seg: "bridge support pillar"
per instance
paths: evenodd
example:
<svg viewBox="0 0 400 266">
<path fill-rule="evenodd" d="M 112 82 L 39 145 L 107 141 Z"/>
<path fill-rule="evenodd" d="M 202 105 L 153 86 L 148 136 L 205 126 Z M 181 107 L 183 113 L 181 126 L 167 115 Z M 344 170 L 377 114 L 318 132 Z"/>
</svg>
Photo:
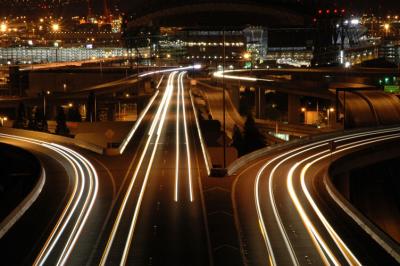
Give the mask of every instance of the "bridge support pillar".
<svg viewBox="0 0 400 266">
<path fill-rule="evenodd" d="M 301 110 L 300 96 L 296 95 L 288 94 L 288 123 L 291 124 L 299 124 L 300 122 L 300 108 Z"/>
<path fill-rule="evenodd" d="M 255 98 L 256 114 L 257 118 L 261 119 L 265 118 L 265 107 L 266 103 L 265 96 L 265 89 L 263 88 L 257 88 L 255 92 L 256 93 Z"/>
</svg>

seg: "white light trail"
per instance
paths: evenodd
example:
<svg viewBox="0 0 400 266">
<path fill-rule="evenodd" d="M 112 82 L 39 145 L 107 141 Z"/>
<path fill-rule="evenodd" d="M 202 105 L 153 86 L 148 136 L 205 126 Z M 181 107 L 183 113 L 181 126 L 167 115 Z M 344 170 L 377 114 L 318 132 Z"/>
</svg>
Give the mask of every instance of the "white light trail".
<svg viewBox="0 0 400 266">
<path fill-rule="evenodd" d="M 181 90 L 182 106 L 183 112 L 184 128 L 186 147 L 187 158 L 188 176 L 189 186 L 190 196 L 190 200 L 192 203 L 194 199 L 193 195 L 192 174 L 190 154 L 190 147 L 188 133 L 187 126 L 186 107 L 184 94 L 183 75 L 185 75 L 185 72 L 182 72 L 178 78 L 178 90 L 180 89 Z"/>
<path fill-rule="evenodd" d="M 197 114 L 197 110 L 194 103 L 193 97 L 191 91 L 189 91 L 190 99 L 191 99 L 191 103 L 193 110 L 195 118 L 196 126 L 198 134 L 200 141 L 200 143 L 204 160 L 206 166 L 207 174 L 210 175 L 210 168 L 209 159 L 208 159 L 206 150 L 203 137 L 202 135 L 200 126 Z"/>
<path fill-rule="evenodd" d="M 167 86 L 162 99 L 161 103 L 158 108 L 155 118 L 154 118 L 150 129 L 148 138 L 132 178 L 120 207 L 117 217 L 115 221 L 104 252 L 101 259 L 100 265 L 106 265 L 108 256 L 112 246 L 124 212 L 130 195 L 131 195 L 133 187 L 136 181 L 137 177 L 142 165 L 148 149 L 151 142 L 152 137 L 159 120 L 160 114 L 165 107 L 166 103 L 166 99 L 171 95 L 172 95 L 170 91 L 173 89 L 172 83 L 173 79 L 177 72 L 174 72 L 169 75 Z M 135 209 L 139 209 L 139 206 L 137 202 Z M 142 186 L 142 191 L 144 191 L 144 183 Z"/>
<path fill-rule="evenodd" d="M 159 88 L 162 83 L 164 76 L 165 75 L 162 75 L 156 87 L 156 89 L 160 89 Z"/>
<path fill-rule="evenodd" d="M 166 69 L 154 71 L 147 72 L 139 75 L 139 77 L 144 77 L 155 74 L 164 73 L 179 71 L 190 70 L 194 69 L 195 70 L 201 69 L 201 65 L 197 64 L 188 66 L 184 67 L 181 67 Z"/>
<path fill-rule="evenodd" d="M 159 93 L 158 89 L 155 94 L 152 97 L 146 107 L 141 113 L 134 126 L 130 131 L 127 136 L 124 140 L 121 146 L 120 150 L 120 154 L 124 154 L 123 153 L 127 145 L 130 141 L 134 135 L 141 123 L 143 119 L 146 115 L 148 111 L 152 105 Z"/>
<path fill-rule="evenodd" d="M 225 73 L 249 72 L 248 71 L 250 70 L 246 69 L 239 69 L 237 70 L 233 70 L 217 71 L 213 73 L 213 76 L 217 78 L 231 79 L 233 80 L 252 81 L 250 82 L 263 81 L 272 82 L 275 80 L 267 79 L 263 79 L 250 76 L 228 75 Z"/>
<path fill-rule="evenodd" d="M 278 160 L 282 158 L 287 158 L 289 155 L 301 150 L 304 150 L 298 154 L 306 152 L 314 148 L 319 147 L 325 145 L 331 141 L 336 140 L 334 141 L 339 142 L 369 135 L 375 135 L 384 133 L 397 132 L 400 128 L 392 128 L 390 129 L 386 129 L 373 131 L 365 133 L 357 133 L 347 136 L 338 137 L 320 141 L 302 146 L 282 154 L 272 159 L 267 161 L 259 170 L 254 184 L 254 193 L 255 201 L 259 224 L 262 236 L 263 236 L 265 244 L 270 256 L 270 261 L 272 261 L 272 265 L 276 265 L 277 263 L 275 259 L 273 250 L 267 231 L 261 208 L 260 199 L 261 197 L 259 193 L 260 181 L 263 173 L 269 165 Z M 291 258 L 294 265 L 298 264 L 298 261 L 286 233 L 285 229 L 283 225 L 276 205 L 275 198 L 273 191 L 273 173 L 277 170 L 274 168 L 269 176 L 269 183 L 268 188 L 270 199 L 273 209 L 275 218 L 277 221 L 282 235 L 285 241 L 288 250 L 291 255 Z"/>
<path fill-rule="evenodd" d="M 36 265 L 43 265 L 53 252 L 56 245 L 64 244 L 64 249 L 62 253 L 58 255 L 53 255 L 58 257 L 58 261 L 62 266 L 66 261 L 73 250 L 80 236 L 82 229 L 86 225 L 87 219 L 91 212 L 97 196 L 98 180 L 97 172 L 93 166 L 88 160 L 78 153 L 70 149 L 60 145 L 37 140 L 29 138 L 4 134 L 0 134 L 2 137 L 30 143 L 36 145 L 42 146 L 57 153 L 65 159 L 72 167 L 74 174 L 74 187 L 71 195 L 61 215 L 33 264 Z M 65 234 L 67 234 L 68 242 L 59 244 L 61 237 Z M 73 230 L 66 233 L 66 227 L 71 224 L 73 225 Z M 87 181 L 89 185 L 88 193 L 84 193 Z M 84 206 L 78 210 L 78 204 Z M 73 219 L 76 214 L 77 218 Z"/>
<path fill-rule="evenodd" d="M 300 177 L 301 179 L 301 186 L 304 193 L 308 201 L 334 241 L 339 249 L 350 265 L 362 265 L 340 237 L 333 228 L 324 216 L 313 199 L 309 191 L 305 182 L 306 173 L 310 167 L 319 161 L 331 156 L 328 149 L 322 152 L 309 157 L 301 161 L 300 164 L 302 164 L 307 161 L 311 159 L 317 157 L 313 161 L 308 163 L 302 168 Z M 341 149 L 334 152 L 331 154 L 336 154 L 341 152 L 370 144 L 379 142 L 400 137 L 400 134 L 391 134 L 393 135 L 376 137 L 375 138 L 354 142 L 341 146 Z"/>
<path fill-rule="evenodd" d="M 177 97 L 177 101 L 176 106 L 177 104 L 176 113 L 176 156 L 175 175 L 175 189 L 174 198 L 175 202 L 178 202 L 178 198 L 179 180 L 179 155 L 180 143 L 179 134 L 180 136 L 179 127 L 179 119 L 180 99 L 180 92 L 179 85 L 178 83 Z"/>
<path fill-rule="evenodd" d="M 323 252 L 322 254 L 327 254 L 330 260 L 336 265 L 340 265 L 340 263 L 326 243 L 308 216 L 299 199 L 294 188 L 293 181 L 294 172 L 300 165 L 313 158 L 322 156 L 330 151 L 328 150 L 324 150 L 295 163 L 292 167 L 287 176 L 287 186 L 289 194 L 309 234 L 315 241 Z M 318 208 L 305 186 L 304 180 L 305 172 L 308 168 L 306 165 L 301 174 L 301 181 L 303 190 L 308 200 L 319 218 L 337 246 L 349 264 L 354 265 L 362 265 L 359 261 L 342 240 L 331 226 Z M 351 146 L 349 145 L 357 146 L 353 144 L 366 142 L 366 140 L 360 140 L 342 146 Z M 376 138 L 377 139 L 388 139 L 384 135 Z M 300 152 L 293 155 L 296 156 L 304 152 Z M 324 145 L 319 145 L 314 148 L 318 148 Z M 366 134 L 367 137 L 370 134 Z M 347 140 L 345 138 L 341 140 Z M 325 156 L 331 156 L 329 154 Z M 347 139 L 353 138 L 351 137 Z"/>
<path fill-rule="evenodd" d="M 137 205 L 135 209 L 132 221 L 130 227 L 126 243 L 124 249 L 120 265 L 126 265 L 128 257 L 128 253 L 130 249 L 139 213 L 145 190 L 154 159 L 158 147 L 159 140 L 161 136 L 162 130 L 164 127 L 164 123 L 166 119 L 166 114 L 168 110 L 174 89 L 173 84 L 173 80 L 175 76 L 176 72 L 171 75 L 172 77 L 170 86 L 167 89 L 168 98 L 166 104 L 163 106 L 164 108 L 162 117 L 159 123 L 159 129 L 157 133 L 156 138 L 151 156 L 146 172 L 142 187 L 139 196 Z"/>
</svg>

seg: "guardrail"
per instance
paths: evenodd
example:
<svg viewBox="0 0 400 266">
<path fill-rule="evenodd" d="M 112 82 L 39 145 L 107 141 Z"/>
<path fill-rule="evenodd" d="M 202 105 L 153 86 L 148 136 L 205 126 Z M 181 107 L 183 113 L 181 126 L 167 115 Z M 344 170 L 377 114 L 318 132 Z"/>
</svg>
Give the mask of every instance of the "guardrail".
<svg viewBox="0 0 400 266">
<path fill-rule="evenodd" d="M 0 223 L 0 240 L 8 231 L 22 216 L 31 206 L 36 200 L 40 194 L 44 186 L 46 178 L 45 171 L 41 163 L 39 162 L 41 170 L 40 172 L 40 176 L 35 186 L 29 194 L 24 198 L 22 202 L 15 207 L 13 211 Z"/>
<path fill-rule="evenodd" d="M 253 152 L 243 156 L 239 158 L 230 164 L 227 168 L 227 174 L 231 175 L 237 172 L 238 170 L 254 160 L 256 160 L 269 155 L 273 153 L 284 149 L 293 148 L 301 145 L 305 145 L 315 141 L 320 141 L 322 140 L 350 134 L 362 132 L 369 130 L 386 129 L 396 127 L 394 126 L 388 126 L 384 127 L 366 128 L 359 129 L 342 131 L 338 131 L 316 135 L 312 135 L 281 144 L 272 145 L 262 149 Z"/>
<path fill-rule="evenodd" d="M 76 140 L 76 139 L 53 134 L 36 131 L 21 129 L 12 128 L 0 127 L 0 131 L 11 135 L 16 135 L 20 136 L 40 139 L 44 140 L 48 140 L 51 138 L 52 141 L 57 142 L 61 142 L 67 144 L 74 145 L 81 148 L 100 154 L 104 154 L 104 148 L 100 146 L 80 140 Z"/>
<path fill-rule="evenodd" d="M 341 207 L 344 212 L 350 217 L 373 239 L 388 253 L 400 264 L 400 246 L 385 234 L 375 225 L 367 218 L 360 212 L 349 202 L 346 200 L 336 188 L 332 182 L 332 178 L 330 174 L 334 164 L 331 164 L 328 171 L 328 175 L 324 175 L 323 182 L 331 198 L 335 201 L 337 205 Z"/>
</svg>

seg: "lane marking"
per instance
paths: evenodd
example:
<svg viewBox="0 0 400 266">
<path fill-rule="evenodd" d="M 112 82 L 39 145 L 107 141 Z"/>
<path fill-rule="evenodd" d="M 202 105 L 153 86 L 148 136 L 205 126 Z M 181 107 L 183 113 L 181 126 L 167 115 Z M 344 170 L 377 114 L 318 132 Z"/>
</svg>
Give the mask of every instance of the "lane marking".
<svg viewBox="0 0 400 266">
<path fill-rule="evenodd" d="M 179 147 L 180 142 L 179 137 L 180 132 L 179 131 L 179 121 L 180 97 L 180 92 L 179 85 L 178 83 L 177 97 L 176 120 L 176 156 L 175 175 L 175 189 L 174 198 L 175 202 L 178 202 L 178 198 L 179 180 L 179 153 L 180 145 Z"/>
<path fill-rule="evenodd" d="M 194 201 L 193 193 L 192 176 L 191 161 L 190 156 L 191 158 L 189 140 L 187 127 L 186 110 L 185 98 L 184 94 L 183 76 L 187 72 L 182 72 L 178 78 L 178 91 L 180 88 L 181 92 L 182 106 L 183 111 L 184 129 L 186 145 L 187 160 L 188 174 L 189 187 L 190 197 L 190 202 Z"/>
<path fill-rule="evenodd" d="M 109 254 L 112 246 L 123 215 L 124 214 L 129 197 L 132 193 L 133 187 L 136 181 L 139 172 L 145 157 L 150 144 L 157 124 L 162 111 L 164 109 L 166 100 L 169 96 L 171 88 L 171 82 L 176 74 L 176 72 L 172 72 L 169 76 L 167 85 L 161 103 L 158 108 L 155 118 L 154 118 L 150 129 L 145 147 L 142 153 L 128 188 L 126 192 L 122 203 L 118 212 L 117 217 L 115 221 L 104 252 L 103 253 L 100 263 L 100 265 L 106 265 Z M 138 209 L 138 203 L 136 203 L 135 209 Z M 143 183 L 142 188 L 143 190 Z"/>
<path fill-rule="evenodd" d="M 146 171 L 144 180 L 139 196 L 138 202 L 135 209 L 130 227 L 128 234 L 127 241 L 126 241 L 120 265 L 126 265 L 129 251 L 131 246 L 134 233 L 139 213 L 141 208 L 141 204 L 144 196 L 145 188 L 146 188 L 152 166 L 156 152 L 158 147 L 158 143 L 161 136 L 162 131 L 164 127 L 164 123 L 166 119 L 166 115 L 168 110 L 174 89 L 173 84 L 173 80 L 176 72 L 171 74 L 172 78 L 172 83 L 168 88 L 168 97 L 166 103 L 163 107 L 163 112 L 162 116 L 160 120 L 159 127 L 157 132 L 156 139 L 148 166 Z"/>
</svg>

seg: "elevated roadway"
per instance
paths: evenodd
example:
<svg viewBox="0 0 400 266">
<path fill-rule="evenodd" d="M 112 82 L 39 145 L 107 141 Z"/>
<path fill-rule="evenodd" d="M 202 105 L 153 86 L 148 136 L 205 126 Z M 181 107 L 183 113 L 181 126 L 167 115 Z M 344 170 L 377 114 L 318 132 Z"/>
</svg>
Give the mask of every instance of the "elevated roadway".
<svg viewBox="0 0 400 266">
<path fill-rule="evenodd" d="M 327 169 L 332 162 L 345 155 L 381 144 L 398 145 L 400 134 L 400 130 L 397 126 L 393 128 L 370 130 L 319 137 L 314 140 L 296 142 L 278 149 L 259 151 L 255 154 L 241 160 L 247 161 L 236 173 L 237 177 L 234 185 L 232 197 L 237 219 L 242 235 L 244 252 L 249 265 L 301 265 L 305 264 L 364 265 L 395 265 L 400 262 L 399 251 L 398 247 L 393 250 L 387 247 L 377 236 L 358 224 L 358 220 L 335 201 L 326 184 Z"/>
</svg>

